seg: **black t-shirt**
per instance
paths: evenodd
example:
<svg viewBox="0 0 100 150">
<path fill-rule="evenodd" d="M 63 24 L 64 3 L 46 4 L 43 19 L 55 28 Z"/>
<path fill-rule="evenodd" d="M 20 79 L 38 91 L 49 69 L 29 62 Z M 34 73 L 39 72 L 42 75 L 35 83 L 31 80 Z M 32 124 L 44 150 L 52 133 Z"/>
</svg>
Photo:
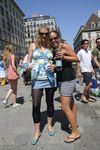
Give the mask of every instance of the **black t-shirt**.
<svg viewBox="0 0 100 150">
<path fill-rule="evenodd" d="M 75 79 L 75 72 L 73 68 L 72 67 L 72 62 L 68 62 L 65 60 L 62 61 L 62 67 L 63 65 L 62 69 L 63 67 L 62 71 L 58 71 L 57 74 L 57 81 L 63 82 L 66 81 L 70 81 Z"/>
</svg>

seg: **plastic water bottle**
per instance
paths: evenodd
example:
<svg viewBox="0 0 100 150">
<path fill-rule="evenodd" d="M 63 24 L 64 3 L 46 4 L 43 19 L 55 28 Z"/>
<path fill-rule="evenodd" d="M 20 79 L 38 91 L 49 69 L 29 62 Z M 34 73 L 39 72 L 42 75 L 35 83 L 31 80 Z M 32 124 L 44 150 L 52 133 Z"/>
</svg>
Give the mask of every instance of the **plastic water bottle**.
<svg viewBox="0 0 100 150">
<path fill-rule="evenodd" d="M 93 75 L 92 80 L 92 87 L 90 88 L 96 89 L 97 87 L 97 83 L 95 75 Z"/>
<path fill-rule="evenodd" d="M 58 57 L 55 57 L 56 70 L 59 71 L 63 70 L 62 69 L 62 59 Z M 55 50 L 56 53 L 60 51 L 59 47 L 58 49 L 57 47 Z"/>
<path fill-rule="evenodd" d="M 60 58 L 56 58 L 55 60 L 56 68 L 57 71 L 61 71 L 62 69 L 62 60 Z"/>
</svg>

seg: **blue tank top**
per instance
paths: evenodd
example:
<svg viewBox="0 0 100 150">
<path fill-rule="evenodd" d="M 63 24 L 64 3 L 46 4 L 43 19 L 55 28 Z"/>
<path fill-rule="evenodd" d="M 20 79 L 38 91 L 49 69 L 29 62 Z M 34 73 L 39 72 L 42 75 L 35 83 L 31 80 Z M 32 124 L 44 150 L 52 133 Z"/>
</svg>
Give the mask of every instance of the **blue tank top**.
<svg viewBox="0 0 100 150">
<path fill-rule="evenodd" d="M 53 55 L 51 51 L 50 50 L 46 50 L 44 53 L 42 52 L 41 51 L 39 48 L 37 48 L 33 51 L 32 58 L 32 69 L 31 73 L 32 77 L 32 80 L 47 80 L 48 78 L 47 72 L 48 68 L 48 66 L 51 62 L 52 64 Z M 54 74 L 53 71 L 52 74 Z"/>
</svg>

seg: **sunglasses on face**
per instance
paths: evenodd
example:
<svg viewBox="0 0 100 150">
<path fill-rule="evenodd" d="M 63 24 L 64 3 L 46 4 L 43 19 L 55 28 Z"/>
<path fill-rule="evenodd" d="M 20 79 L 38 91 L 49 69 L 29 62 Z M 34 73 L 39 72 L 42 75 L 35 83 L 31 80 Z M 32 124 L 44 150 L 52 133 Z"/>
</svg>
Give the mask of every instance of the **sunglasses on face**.
<svg viewBox="0 0 100 150">
<path fill-rule="evenodd" d="M 47 36 L 50 34 L 47 32 L 43 33 L 45 32 L 39 32 L 40 37 L 41 36 L 45 36 L 43 35 Z"/>
<path fill-rule="evenodd" d="M 97 44 L 100 44 L 100 41 L 97 41 Z"/>
<path fill-rule="evenodd" d="M 58 39 L 57 35 L 56 37 L 50 38 L 51 41 L 56 40 Z"/>
</svg>

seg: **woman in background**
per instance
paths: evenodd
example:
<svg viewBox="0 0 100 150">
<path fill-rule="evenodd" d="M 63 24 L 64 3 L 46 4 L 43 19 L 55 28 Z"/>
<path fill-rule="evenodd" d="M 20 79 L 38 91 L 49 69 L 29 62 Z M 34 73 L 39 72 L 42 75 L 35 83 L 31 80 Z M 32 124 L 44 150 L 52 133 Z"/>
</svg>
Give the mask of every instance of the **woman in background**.
<svg viewBox="0 0 100 150">
<path fill-rule="evenodd" d="M 12 93 L 13 99 L 12 98 L 13 104 L 13 106 L 14 108 L 19 106 L 22 104 L 16 103 L 17 95 L 17 88 L 19 76 L 19 74 L 15 65 L 15 57 L 13 53 L 12 54 L 12 50 L 9 46 L 9 48 L 6 49 L 9 51 L 9 57 L 8 55 L 9 59 L 8 57 L 9 61 L 8 74 L 8 79 L 10 84 L 10 88 L 11 87 L 7 93 L 5 100 L 3 100 L 3 104 L 6 105 L 8 104 L 8 99 Z"/>
</svg>

